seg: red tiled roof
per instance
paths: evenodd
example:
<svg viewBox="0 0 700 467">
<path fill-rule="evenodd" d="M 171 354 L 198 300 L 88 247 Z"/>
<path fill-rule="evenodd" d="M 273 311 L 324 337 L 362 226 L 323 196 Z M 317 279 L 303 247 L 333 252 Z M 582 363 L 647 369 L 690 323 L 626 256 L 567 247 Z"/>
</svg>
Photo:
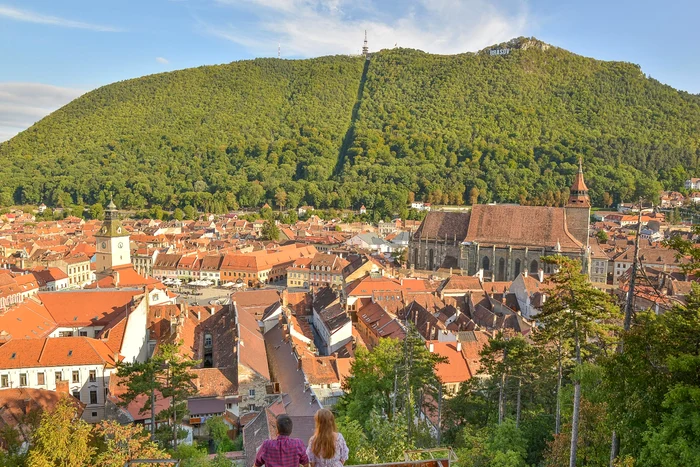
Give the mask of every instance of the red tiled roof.
<svg viewBox="0 0 700 467">
<path fill-rule="evenodd" d="M 99 340 L 85 337 L 61 337 L 57 338 L 29 339 L 15 339 L 0 347 L 0 368 L 22 368 L 83 365 L 98 364 L 114 367 L 116 363 L 113 351 L 103 342 Z"/>
</svg>

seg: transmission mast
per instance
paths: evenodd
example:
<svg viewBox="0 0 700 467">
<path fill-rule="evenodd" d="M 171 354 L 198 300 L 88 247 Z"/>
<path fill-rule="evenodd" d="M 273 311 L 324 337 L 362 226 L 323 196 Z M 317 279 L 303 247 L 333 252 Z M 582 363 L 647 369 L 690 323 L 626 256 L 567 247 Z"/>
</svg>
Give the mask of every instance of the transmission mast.
<svg viewBox="0 0 700 467">
<path fill-rule="evenodd" d="M 278 59 L 281 59 L 281 43 L 278 42 Z"/>
<path fill-rule="evenodd" d="M 367 57 L 369 53 L 367 36 L 367 32 L 365 29 L 364 34 L 364 42 L 362 50 L 362 56 L 363 54 L 366 58 Z"/>
</svg>

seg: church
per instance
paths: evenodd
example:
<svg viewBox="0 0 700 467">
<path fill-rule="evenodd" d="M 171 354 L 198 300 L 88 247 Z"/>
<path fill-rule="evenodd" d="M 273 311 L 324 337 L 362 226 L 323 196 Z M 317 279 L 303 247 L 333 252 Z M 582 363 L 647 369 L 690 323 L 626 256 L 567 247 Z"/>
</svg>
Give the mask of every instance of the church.
<svg viewBox="0 0 700 467">
<path fill-rule="evenodd" d="M 546 273 L 553 272 L 540 260 L 544 256 L 559 254 L 581 261 L 585 271 L 589 266 L 589 247 L 590 201 L 581 165 L 570 190 L 570 196 L 566 207 L 525 206 L 505 204 L 497 205 L 474 205 L 469 212 L 430 211 L 411 239 L 409 246 L 408 262 L 415 269 L 426 270 L 449 269 L 467 275 L 482 275 L 484 281 L 512 281 L 524 270 L 536 275 L 541 269 Z"/>
</svg>

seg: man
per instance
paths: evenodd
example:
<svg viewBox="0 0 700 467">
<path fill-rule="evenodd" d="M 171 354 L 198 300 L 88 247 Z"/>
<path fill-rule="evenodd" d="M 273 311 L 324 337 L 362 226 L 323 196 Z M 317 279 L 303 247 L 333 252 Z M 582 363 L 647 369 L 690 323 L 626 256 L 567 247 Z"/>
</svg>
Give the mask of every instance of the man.
<svg viewBox="0 0 700 467">
<path fill-rule="evenodd" d="M 255 462 L 255 467 L 260 467 L 264 465 L 267 467 L 298 467 L 299 465 L 308 466 L 309 461 L 304 444 L 300 439 L 290 438 L 293 426 L 291 418 L 285 414 L 281 414 L 276 419 L 276 423 L 278 434 L 277 438 L 273 440 L 266 440 L 262 445 L 258 451 Z"/>
</svg>

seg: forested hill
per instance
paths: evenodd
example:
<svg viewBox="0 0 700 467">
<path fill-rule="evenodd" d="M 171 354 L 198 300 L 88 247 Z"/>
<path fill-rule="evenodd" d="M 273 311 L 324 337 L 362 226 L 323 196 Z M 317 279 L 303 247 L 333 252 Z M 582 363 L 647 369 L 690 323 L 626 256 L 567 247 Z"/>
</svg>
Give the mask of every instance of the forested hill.
<svg viewBox="0 0 700 467">
<path fill-rule="evenodd" d="M 679 189 L 686 177 L 700 175 L 700 96 L 677 91 L 645 76 L 637 65 L 586 58 L 530 39 L 512 40 L 510 54 L 492 57 L 487 51 L 449 56 L 433 55 L 414 50 L 396 49 L 374 53 L 368 62 L 362 57 L 336 56 L 305 60 L 260 59 L 165 73 L 112 84 L 87 93 L 0 146 L 0 204 L 44 202 L 55 206 L 103 201 L 113 192 L 120 206 L 139 208 L 155 205 L 171 208 L 192 205 L 203 210 L 221 211 L 237 206 L 258 206 L 266 201 L 291 207 L 308 203 L 319 207 L 356 208 L 363 204 L 381 214 L 398 212 L 412 196 L 435 203 L 510 202 L 557 205 L 565 199 L 579 157 L 583 157 L 587 182 L 595 205 L 601 206 L 657 191 L 661 187 Z"/>
</svg>

